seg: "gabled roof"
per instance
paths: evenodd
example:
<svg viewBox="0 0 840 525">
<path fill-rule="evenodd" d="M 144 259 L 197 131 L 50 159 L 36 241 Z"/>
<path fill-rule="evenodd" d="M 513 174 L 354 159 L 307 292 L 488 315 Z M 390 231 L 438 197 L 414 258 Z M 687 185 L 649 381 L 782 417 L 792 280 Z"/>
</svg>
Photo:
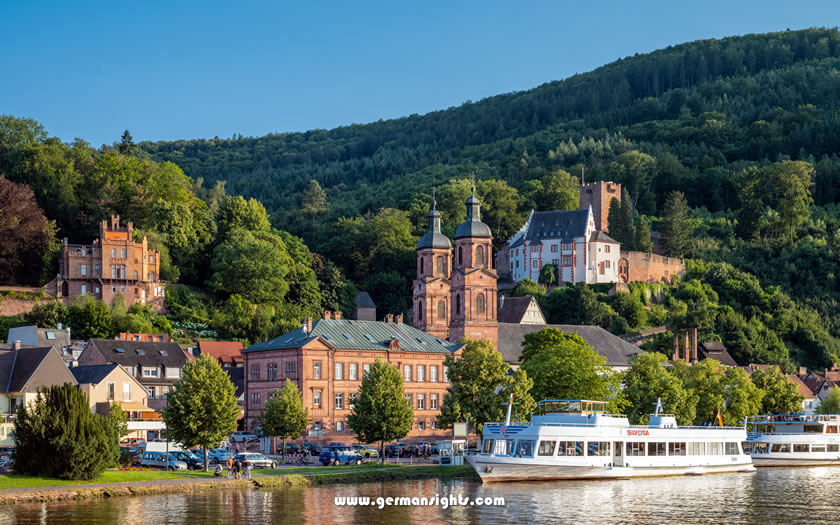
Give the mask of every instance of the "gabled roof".
<svg viewBox="0 0 840 525">
<path fill-rule="evenodd" d="M 803 397 L 808 398 L 815 398 L 816 394 L 803 382 L 801 378 L 794 374 L 788 374 L 787 377 L 792 384 L 796 385 L 799 392 Z"/>
<path fill-rule="evenodd" d="M 612 334 L 599 326 L 577 325 L 543 325 L 499 323 L 499 333 L 498 348 L 507 363 L 520 363 L 524 335 L 539 331 L 545 328 L 558 329 L 566 333 L 577 334 L 587 342 L 599 354 L 607 359 L 607 364 L 611 366 L 629 366 L 629 361 L 632 356 L 642 352 L 640 348 L 633 345 Z"/>
<path fill-rule="evenodd" d="M 10 328 L 7 338 L 7 342 L 21 341 L 22 344 L 27 345 L 43 347 L 53 347 L 60 349 L 71 344 L 69 331 L 65 329 L 45 328 L 40 328 L 33 325 Z"/>
<path fill-rule="evenodd" d="M 0 350 L 0 392 L 22 392 L 33 375 L 53 349 L 52 347 L 38 347 L 36 348 L 23 348 L 19 350 Z M 60 366 L 64 367 L 63 361 Z"/>
<path fill-rule="evenodd" d="M 95 346 L 101 353 L 107 363 L 115 363 L 125 366 L 137 366 L 154 367 L 163 366 L 176 368 L 183 367 L 187 360 L 186 355 L 177 343 L 108 340 L 102 339 L 91 339 L 89 344 Z"/>
<path fill-rule="evenodd" d="M 528 230 L 525 235 L 525 240 L 532 241 L 547 239 L 559 239 L 569 242 L 578 237 L 585 237 L 588 225 L 589 213 L 589 207 L 584 209 L 560 211 L 534 212 L 530 220 Z"/>
<path fill-rule="evenodd" d="M 299 348 L 319 338 L 332 348 L 354 350 L 374 350 L 383 351 L 388 349 L 391 340 L 395 339 L 399 340 L 401 351 L 431 353 L 453 353 L 464 346 L 441 339 L 403 323 L 372 321 L 321 319 L 313 323 L 311 333 L 305 334 L 302 327 L 266 342 L 256 343 L 243 352 L 247 353 L 274 350 Z"/>
<path fill-rule="evenodd" d="M 504 297 L 503 301 L 501 295 L 500 298 L 501 306 L 498 311 L 498 322 L 503 323 L 520 323 L 532 303 L 536 304 L 536 308 L 540 308 L 533 296 L 528 295 L 520 297 Z"/>
<path fill-rule="evenodd" d="M 112 372 L 121 365 L 115 364 L 109 364 L 105 365 L 77 366 L 69 369 L 79 384 L 99 384 Z"/>
<path fill-rule="evenodd" d="M 615 244 L 621 244 L 615 240 L 610 237 L 605 233 L 599 230 L 595 230 L 590 237 L 590 242 L 599 242 Z"/>
<path fill-rule="evenodd" d="M 242 342 L 234 341 L 199 341 L 198 346 L 201 354 L 206 354 L 224 363 L 229 363 L 234 364 L 244 362 L 244 358 L 242 355 L 243 346 Z"/>
<path fill-rule="evenodd" d="M 738 366 L 734 359 L 728 351 L 723 343 L 719 342 L 700 342 L 698 345 L 698 357 L 700 360 L 707 359 L 713 359 L 718 361 L 725 366 L 734 367 Z"/>
</svg>

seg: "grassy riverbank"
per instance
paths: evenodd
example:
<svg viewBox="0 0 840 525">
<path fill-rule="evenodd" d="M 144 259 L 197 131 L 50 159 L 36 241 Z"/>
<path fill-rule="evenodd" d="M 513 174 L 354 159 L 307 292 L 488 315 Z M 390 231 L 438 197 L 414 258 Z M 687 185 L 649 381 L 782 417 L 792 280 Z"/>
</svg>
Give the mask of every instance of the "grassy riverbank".
<svg viewBox="0 0 840 525">
<path fill-rule="evenodd" d="M 72 481 L 14 474 L 0 475 L 0 504 L 123 496 L 190 492 L 219 489 L 256 489 L 297 485 L 409 480 L 414 479 L 437 479 L 474 478 L 475 474 L 471 467 L 443 467 L 435 465 L 423 465 L 417 466 L 388 464 L 384 465 L 371 463 L 357 466 L 327 467 L 304 467 L 254 471 L 252 480 L 230 480 L 213 477 L 213 472 L 119 471 L 113 470 L 107 471 L 98 480 L 84 481 Z"/>
</svg>

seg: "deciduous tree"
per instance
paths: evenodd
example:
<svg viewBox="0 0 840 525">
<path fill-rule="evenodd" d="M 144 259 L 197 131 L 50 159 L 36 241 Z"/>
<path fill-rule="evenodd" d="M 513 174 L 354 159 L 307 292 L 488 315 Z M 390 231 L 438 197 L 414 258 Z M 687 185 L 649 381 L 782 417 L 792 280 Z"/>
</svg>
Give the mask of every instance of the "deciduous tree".
<svg viewBox="0 0 840 525">
<path fill-rule="evenodd" d="M 182 371 L 182 377 L 174 383 L 168 395 L 168 405 L 162 412 L 167 429 L 167 439 L 182 441 L 186 447 L 200 446 L 204 451 L 204 470 L 208 469 L 207 449 L 215 447 L 234 432 L 240 412 L 234 386 L 228 375 L 214 358 L 203 354 L 197 359 L 186 363 Z"/>
<path fill-rule="evenodd" d="M 51 239 L 55 232 L 55 225 L 47 220 L 42 210 L 35 201 L 34 193 L 28 186 L 10 181 L 0 174 L 0 283 L 11 284 L 38 284 Z"/>
<path fill-rule="evenodd" d="M 377 359 L 362 379 L 362 384 L 357 396 L 349 400 L 351 412 L 347 419 L 349 425 L 361 443 L 379 443 L 381 461 L 384 462 L 384 442 L 402 439 L 412 428 L 414 417 L 411 404 L 403 395 L 403 377 L 394 365 Z"/>
<path fill-rule="evenodd" d="M 285 459 L 286 439 L 294 439 L 301 436 L 309 422 L 308 409 L 303 407 L 300 391 L 297 386 L 287 378 L 282 390 L 275 390 L 266 403 L 264 410 L 257 418 L 263 435 L 281 437 L 283 444 L 283 456 Z"/>
<path fill-rule="evenodd" d="M 645 424 L 649 422 L 649 415 L 653 413 L 657 401 L 661 400 L 665 412 L 675 415 L 679 424 L 684 426 L 693 425 L 695 418 L 695 400 L 683 386 L 682 382 L 670 372 L 663 367 L 668 358 L 662 354 L 645 352 L 636 355 L 631 360 L 631 366 L 624 374 L 623 382 L 624 386 L 623 392 L 629 403 L 628 409 L 625 413 L 633 424 Z"/>
<path fill-rule="evenodd" d="M 750 377 L 754 385 L 764 392 L 760 413 L 765 414 L 795 414 L 801 412 L 804 398 L 799 392 L 797 386 L 787 379 L 778 367 L 774 366 L 766 370 L 755 370 Z"/>
</svg>

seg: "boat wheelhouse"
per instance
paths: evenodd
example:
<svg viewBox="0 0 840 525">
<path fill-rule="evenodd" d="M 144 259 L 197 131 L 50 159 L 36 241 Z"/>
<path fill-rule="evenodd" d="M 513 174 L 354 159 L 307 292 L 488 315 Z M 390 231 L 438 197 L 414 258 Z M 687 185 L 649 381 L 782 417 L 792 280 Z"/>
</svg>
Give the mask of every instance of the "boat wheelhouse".
<svg viewBox="0 0 840 525">
<path fill-rule="evenodd" d="M 699 474 L 723 472 L 754 471 L 750 457 L 743 452 L 740 443 L 746 439 L 745 427 L 678 427 L 675 416 L 661 413 L 659 404 L 648 425 L 630 425 L 626 416 L 606 413 L 607 402 L 586 400 L 547 400 L 539 403 L 529 423 L 510 423 L 510 405 L 505 423 L 486 423 L 483 428 L 483 439 L 479 454 L 466 458 L 484 482 L 498 481 L 618 478 Z"/>
<path fill-rule="evenodd" d="M 840 414 L 816 415 L 796 414 L 798 415 L 761 415 L 752 417 L 748 421 L 753 427 L 744 446 L 745 451 L 750 454 L 756 466 L 800 466 L 823 465 L 840 465 Z"/>
</svg>

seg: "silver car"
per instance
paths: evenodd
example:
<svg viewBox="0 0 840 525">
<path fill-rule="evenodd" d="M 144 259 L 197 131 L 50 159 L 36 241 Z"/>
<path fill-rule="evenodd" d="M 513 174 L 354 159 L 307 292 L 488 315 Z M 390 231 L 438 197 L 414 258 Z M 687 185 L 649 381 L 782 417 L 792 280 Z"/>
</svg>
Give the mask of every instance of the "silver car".
<svg viewBox="0 0 840 525">
<path fill-rule="evenodd" d="M 178 470 L 187 470 L 188 468 L 186 463 L 176 459 L 170 455 L 167 468 L 167 458 L 165 452 L 145 452 L 136 458 L 132 463 L 138 466 L 154 468 L 167 469 L 171 471 Z"/>
</svg>

